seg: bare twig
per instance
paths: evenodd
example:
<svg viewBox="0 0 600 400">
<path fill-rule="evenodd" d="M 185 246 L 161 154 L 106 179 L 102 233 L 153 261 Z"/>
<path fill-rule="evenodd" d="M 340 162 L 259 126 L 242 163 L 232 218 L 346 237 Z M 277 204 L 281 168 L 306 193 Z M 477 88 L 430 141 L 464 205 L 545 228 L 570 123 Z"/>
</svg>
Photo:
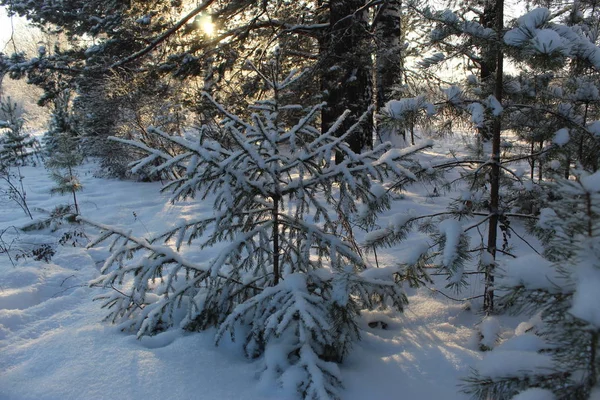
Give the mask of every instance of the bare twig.
<svg viewBox="0 0 600 400">
<path fill-rule="evenodd" d="M 11 249 L 14 242 L 17 240 L 19 233 L 17 228 L 13 226 L 9 226 L 1 231 L 0 234 L 0 254 L 5 253 L 9 259 L 9 260 L 14 268 L 16 265 L 10 254 Z M 4 240 L 3 236 L 9 229 L 13 229 L 15 232 L 17 236 L 17 238 L 13 239 L 10 243 L 6 243 Z"/>
<path fill-rule="evenodd" d="M 536 253 L 539 255 L 541 255 L 541 253 L 536 249 L 524 238 L 515 231 L 512 227 L 508 226 L 506 227 L 509 229 L 520 239 L 529 247 Z"/>
<path fill-rule="evenodd" d="M 79 285 L 74 285 L 66 288 L 52 295 L 51 298 L 54 298 L 67 291 L 74 288 L 81 287 L 87 287 L 87 285 L 85 284 L 77 284 Z"/>
<path fill-rule="evenodd" d="M 462 299 L 458 299 L 450 296 L 437 289 L 433 288 L 427 287 L 431 292 L 438 293 L 447 298 L 454 301 L 461 302 L 469 301 L 475 299 L 484 297 L 484 295 L 480 295 L 468 297 Z"/>
</svg>

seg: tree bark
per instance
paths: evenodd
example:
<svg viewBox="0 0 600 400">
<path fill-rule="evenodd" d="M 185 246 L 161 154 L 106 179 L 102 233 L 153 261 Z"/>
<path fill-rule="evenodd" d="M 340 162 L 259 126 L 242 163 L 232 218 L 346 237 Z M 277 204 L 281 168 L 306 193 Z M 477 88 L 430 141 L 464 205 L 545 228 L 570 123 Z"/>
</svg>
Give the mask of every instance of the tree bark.
<svg viewBox="0 0 600 400">
<path fill-rule="evenodd" d="M 322 74 L 322 84 L 325 100 L 327 104 L 322 113 L 322 132 L 325 133 L 345 110 L 350 110 L 350 114 L 335 134 L 341 135 L 357 122 L 361 115 L 368 110 L 372 103 L 373 86 L 371 53 L 369 47 L 370 34 L 368 30 L 368 20 L 367 10 L 360 10 L 364 4 L 364 0 L 331 0 L 329 4 L 329 19 L 330 25 L 325 37 L 325 44 L 321 46 Z M 372 147 L 373 116 L 369 116 L 362 125 L 346 140 L 353 152 L 360 153 L 364 147 Z"/>
<path fill-rule="evenodd" d="M 499 193 L 500 181 L 500 151 L 502 123 L 501 115 L 494 118 L 492 126 L 492 161 L 490 175 L 490 215 L 488 231 L 488 241 L 487 250 L 495 261 L 496 256 L 497 236 L 500 208 L 500 197 Z M 488 314 L 492 313 L 494 309 L 494 291 L 493 287 L 494 283 L 495 267 L 494 262 L 490 265 L 486 266 L 485 277 L 484 302 L 484 312 Z M 503 57 L 502 50 L 499 43 L 495 45 L 496 68 L 495 85 L 494 95 L 499 102 L 502 102 L 503 76 Z M 503 14 L 504 0 L 496 0 L 495 8 L 496 26 L 497 35 L 501 38 L 503 27 Z"/>
<path fill-rule="evenodd" d="M 280 199 L 279 195 L 273 196 L 273 207 L 272 211 L 273 225 L 273 229 L 272 233 L 273 237 L 273 285 L 275 286 L 279 283 L 280 279 L 280 268 L 279 263 L 280 259 L 279 236 L 279 223 L 278 212 Z"/>
<path fill-rule="evenodd" d="M 376 110 L 381 110 L 389 100 L 392 100 L 394 93 L 394 88 L 402 84 L 403 62 L 403 50 L 401 16 L 401 0 L 388 0 L 382 4 L 381 8 L 376 16 L 375 27 L 377 43 L 376 64 Z"/>
</svg>

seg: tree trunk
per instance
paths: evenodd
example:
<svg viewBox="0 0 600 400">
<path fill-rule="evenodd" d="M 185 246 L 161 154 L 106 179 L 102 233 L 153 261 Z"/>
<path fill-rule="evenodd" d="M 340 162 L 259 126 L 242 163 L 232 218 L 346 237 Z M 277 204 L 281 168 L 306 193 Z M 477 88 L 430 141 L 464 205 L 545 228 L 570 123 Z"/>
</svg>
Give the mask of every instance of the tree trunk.
<svg viewBox="0 0 600 400">
<path fill-rule="evenodd" d="M 364 0 L 331 0 L 329 4 L 329 20 L 330 24 L 325 41 L 321 46 L 322 74 L 322 84 L 325 100 L 327 104 L 322 113 L 322 131 L 326 132 L 345 110 L 350 110 L 350 114 L 335 134 L 341 135 L 357 122 L 361 115 L 368 110 L 372 103 L 372 64 L 369 46 L 368 18 L 367 11 L 358 11 L 364 4 Z M 372 116 L 368 116 L 364 123 L 347 140 L 350 147 L 355 153 L 360 153 L 363 148 L 372 146 L 372 133 L 373 127 Z"/>
<path fill-rule="evenodd" d="M 77 215 L 81 215 L 80 214 L 79 208 L 76 196 L 76 192 L 75 189 L 72 188 L 71 190 L 72 192 L 75 210 Z M 74 177 L 73 172 L 71 167 L 69 165 L 68 169 L 69 179 L 72 181 Z"/>
<path fill-rule="evenodd" d="M 388 101 L 401 96 L 400 87 L 403 81 L 403 63 L 404 55 L 401 13 L 401 0 L 387 0 L 381 5 L 376 14 L 374 21 L 376 43 L 375 94 L 375 103 L 377 112 L 383 109 Z M 390 140 L 392 132 L 387 132 L 379 127 L 377 127 L 377 138 L 382 142 Z M 406 132 L 402 131 L 397 133 L 406 139 Z"/>
<path fill-rule="evenodd" d="M 542 159 L 540 156 L 540 159 L 538 161 L 538 182 L 541 184 L 543 180 L 543 166 L 544 164 Z M 542 139 L 539 143 L 539 150 L 540 152 L 543 151 L 544 146 L 544 142 Z"/>
<path fill-rule="evenodd" d="M 530 178 L 532 182 L 533 182 L 535 175 L 535 163 L 536 159 L 534 155 L 535 149 L 535 140 L 533 139 L 531 140 L 530 153 L 530 157 L 531 157 L 529 162 L 530 164 Z"/>
<path fill-rule="evenodd" d="M 501 115 L 494 118 L 492 126 L 492 161 L 490 175 L 490 213 L 487 250 L 491 255 L 494 260 L 496 256 L 497 236 L 500 209 L 499 211 L 500 199 L 499 193 L 500 179 L 500 151 L 502 123 L 501 124 Z M 494 291 L 493 286 L 494 282 L 495 266 L 493 262 L 491 265 L 486 266 L 485 277 L 484 302 L 484 312 L 488 314 L 492 313 L 494 309 Z M 494 95 L 499 102 L 502 102 L 503 72 L 503 56 L 501 47 L 495 44 L 496 66 L 496 77 Z M 496 0 L 495 8 L 496 26 L 496 31 L 498 35 L 502 35 L 503 25 L 503 14 L 504 0 Z"/>
<path fill-rule="evenodd" d="M 273 207 L 272 211 L 273 225 L 273 232 L 272 230 L 273 238 L 273 284 L 274 286 L 278 284 L 280 280 L 280 271 L 279 260 L 280 256 L 279 241 L 279 222 L 278 213 L 280 198 L 279 194 L 273 197 Z"/>
<path fill-rule="evenodd" d="M 376 16 L 375 27 L 377 44 L 376 63 L 376 110 L 381 110 L 388 101 L 392 99 L 395 92 L 395 88 L 402 84 L 403 62 L 403 51 L 401 17 L 401 0 L 389 0 L 383 3 Z"/>
</svg>

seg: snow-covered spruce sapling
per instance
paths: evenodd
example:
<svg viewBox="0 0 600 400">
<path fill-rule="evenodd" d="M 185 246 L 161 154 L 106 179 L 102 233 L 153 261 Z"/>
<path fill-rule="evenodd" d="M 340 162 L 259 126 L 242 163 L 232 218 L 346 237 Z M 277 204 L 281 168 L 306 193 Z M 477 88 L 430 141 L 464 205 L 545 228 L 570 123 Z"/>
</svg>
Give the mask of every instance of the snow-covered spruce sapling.
<svg viewBox="0 0 600 400">
<path fill-rule="evenodd" d="M 54 97 L 52 101 L 53 108 L 49 123 L 48 129 L 44 134 L 42 141 L 45 153 L 51 155 L 60 146 L 64 149 L 64 144 L 59 144 L 60 136 L 64 135 L 70 138 L 75 138 L 79 136 L 76 126 L 75 119 L 71 110 L 71 90 L 68 88 L 62 88 Z"/>
<path fill-rule="evenodd" d="M 82 163 L 83 157 L 78 146 L 76 138 L 71 136 L 66 133 L 54 134 L 53 150 L 45 164 L 47 168 L 51 170 L 51 176 L 56 185 L 51 189 L 51 194 L 71 194 L 73 199 L 73 206 L 76 215 L 80 214 L 76 193 L 83 188 L 74 170 L 75 167 Z"/>
<path fill-rule="evenodd" d="M 36 154 L 39 150 L 39 144 L 37 140 L 29 134 L 24 131 L 24 127 L 25 121 L 23 117 L 24 112 L 22 108 L 18 103 L 11 101 L 11 97 L 8 97 L 0 102 L 0 130 L 2 130 L 3 135 L 0 141 L 0 159 L 3 164 L 14 165 L 24 165 L 28 157 Z"/>
<path fill-rule="evenodd" d="M 264 356 L 264 377 L 308 399 L 334 399 L 340 397 L 341 378 L 337 366 L 359 337 L 358 315 L 361 309 L 391 306 L 401 311 L 407 300 L 400 285 L 396 281 L 396 270 L 370 268 L 357 252 L 356 247 L 338 235 L 338 212 L 351 216 L 360 204 L 372 216 L 389 205 L 390 194 L 374 183 L 387 178 L 415 178 L 411 171 L 415 164 L 409 157 L 429 144 L 394 152 L 387 143 L 360 154 L 354 153 L 344 141 L 354 130 L 361 129 L 360 122 L 341 135 L 334 135 L 347 114 L 342 115 L 327 133 L 322 135 L 315 121 L 324 104 L 305 109 L 297 105 L 286 105 L 285 100 L 303 76 L 294 72 L 280 79 L 276 61 L 263 72 L 255 70 L 274 97 L 253 104 L 248 122 L 232 114 L 206 95 L 223 117 L 220 125 L 203 125 L 196 136 L 178 137 L 153 128 L 149 131 L 181 149 L 175 157 L 133 141 L 122 141 L 146 152 L 148 156 L 135 163 L 135 170 L 161 159 L 157 172 L 176 167 L 182 177 L 166 185 L 164 189 L 173 191 L 173 201 L 197 197 L 212 204 L 213 214 L 206 218 L 189 219 L 159 236 L 150 239 L 133 237 L 128 232 L 83 219 L 103 230 L 93 245 L 113 237 L 112 252 L 94 285 L 118 289 L 101 297 L 110 312 L 107 318 L 143 336 L 178 325 L 192 331 L 217 326 L 217 343 L 228 333 L 236 340 L 242 340 L 248 357 Z M 216 256 L 205 262 L 193 262 L 178 251 L 182 244 L 195 242 L 203 249 L 223 243 Z M 226 136 L 227 140 L 221 143 L 210 138 Z M 341 162 L 335 163 L 336 154 L 343 154 Z M 186 310 L 186 316 L 181 321 L 179 310 Z M 136 252 L 143 252 L 143 257 L 129 257 Z M 218 128 L 225 134 L 213 134 Z"/>
<path fill-rule="evenodd" d="M 382 138 L 391 138 L 395 135 L 401 135 L 405 144 L 407 143 L 406 132 L 410 133 L 410 143 L 415 146 L 415 128 L 418 123 L 435 113 L 435 107 L 430 103 L 422 96 L 406 98 L 398 100 L 391 100 L 385 103 L 385 107 L 380 110 L 381 113 L 376 117 L 380 120 L 379 127 L 379 133 Z"/>
<path fill-rule="evenodd" d="M 533 255 L 505 263 L 503 276 L 499 279 L 498 286 L 508 292 L 501 301 L 516 310 L 541 315 L 542 325 L 536 336 L 532 333 L 522 333 L 491 352 L 467 381 L 466 391 L 478 399 L 510 399 L 518 393 L 537 387 L 551 392 L 556 399 L 594 399 L 600 389 L 600 298 L 598 289 L 600 285 L 600 172 L 590 173 L 574 170 L 575 179 L 559 179 L 550 185 L 556 194 L 556 199 L 549 208 L 543 209 L 538 224 L 540 228 L 549 232 L 550 237 L 544 257 Z"/>
</svg>

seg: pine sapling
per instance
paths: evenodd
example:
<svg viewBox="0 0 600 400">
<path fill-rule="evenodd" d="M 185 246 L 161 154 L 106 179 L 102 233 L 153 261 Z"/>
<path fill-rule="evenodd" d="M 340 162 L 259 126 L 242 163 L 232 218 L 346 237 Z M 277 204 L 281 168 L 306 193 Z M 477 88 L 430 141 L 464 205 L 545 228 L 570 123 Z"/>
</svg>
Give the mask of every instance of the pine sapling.
<svg viewBox="0 0 600 400">
<path fill-rule="evenodd" d="M 76 216 L 80 214 L 79 204 L 78 203 L 76 193 L 83 188 L 73 168 L 82 163 L 83 158 L 79 151 L 77 144 L 76 139 L 65 134 L 59 134 L 56 138 L 55 148 L 46 162 L 46 167 L 50 169 L 52 178 L 55 182 L 55 186 L 51 190 L 51 194 L 71 194 L 73 198 L 73 204 Z"/>
<path fill-rule="evenodd" d="M 464 391 L 471 394 L 474 399 L 508 399 L 536 388 L 541 388 L 552 394 L 544 397 L 562 399 L 593 399 L 600 389 L 600 321 L 598 288 L 600 283 L 600 172 L 591 173 L 574 170 L 575 179 L 558 178 L 556 182 L 549 184 L 556 196 L 549 208 L 543 209 L 538 224 L 541 229 L 546 231 L 549 238 L 544 256 L 533 255 L 506 262 L 497 285 L 505 294 L 501 301 L 515 311 L 536 315 L 541 320 L 535 333 L 521 333 L 492 351 L 467 380 Z"/>
<path fill-rule="evenodd" d="M 363 259 L 351 241 L 339 234 L 339 212 L 349 217 L 357 214 L 358 205 L 367 211 L 362 220 L 373 222 L 375 214 L 389 206 L 392 193 L 372 184 L 389 178 L 414 180 L 416 176 L 410 171 L 419 166 L 410 157 L 430 143 L 394 152 L 388 142 L 358 155 L 345 143 L 355 130 L 361 129 L 361 120 L 346 132 L 338 133 L 347 112 L 324 135 L 316 125 L 323 103 L 309 108 L 284 102 L 294 87 L 302 82 L 302 74 L 294 72 L 282 77 L 277 59 L 265 68 L 254 70 L 274 96 L 251 105 L 249 118 L 238 117 L 206 95 L 222 116 L 220 125 L 203 125 L 196 136 L 180 137 L 152 127 L 148 131 L 179 148 L 175 156 L 135 141 L 121 141 L 145 152 L 147 156 L 135 163 L 134 170 L 154 165 L 153 173 L 176 169 L 179 177 L 165 186 L 176 200 L 198 197 L 212 203 L 212 216 L 183 221 L 173 229 L 153 238 L 138 238 L 123 230 L 83 219 L 103 231 L 92 245 L 113 237 L 112 253 L 94 284 L 114 290 L 102 297 L 110 320 L 143 336 L 176 326 L 195 331 L 217 326 L 217 343 L 227 334 L 243 342 L 247 357 L 263 357 L 264 376 L 307 399 L 340 399 L 341 378 L 336 362 L 343 360 L 360 336 L 358 320 L 360 310 L 391 306 L 400 311 L 407 302 L 395 268 L 372 268 Z M 223 242 L 224 246 L 213 258 L 201 263 L 192 261 L 179 252 L 180 246 L 200 242 L 199 251 Z M 188 310 L 184 319 L 179 318 L 181 308 Z M 145 256 L 130 258 L 134 252 L 142 252 Z M 344 155 L 337 164 L 335 159 L 338 154 Z"/>
<path fill-rule="evenodd" d="M 39 150 L 39 144 L 37 140 L 29 134 L 24 131 L 24 127 L 25 121 L 23 117 L 23 110 L 16 102 L 12 102 L 9 96 L 8 98 L 0 103 L 0 128 L 4 134 L 0 142 L 0 159 L 3 164 L 16 165 L 24 165 L 27 158 L 32 154 L 37 154 Z"/>
</svg>

